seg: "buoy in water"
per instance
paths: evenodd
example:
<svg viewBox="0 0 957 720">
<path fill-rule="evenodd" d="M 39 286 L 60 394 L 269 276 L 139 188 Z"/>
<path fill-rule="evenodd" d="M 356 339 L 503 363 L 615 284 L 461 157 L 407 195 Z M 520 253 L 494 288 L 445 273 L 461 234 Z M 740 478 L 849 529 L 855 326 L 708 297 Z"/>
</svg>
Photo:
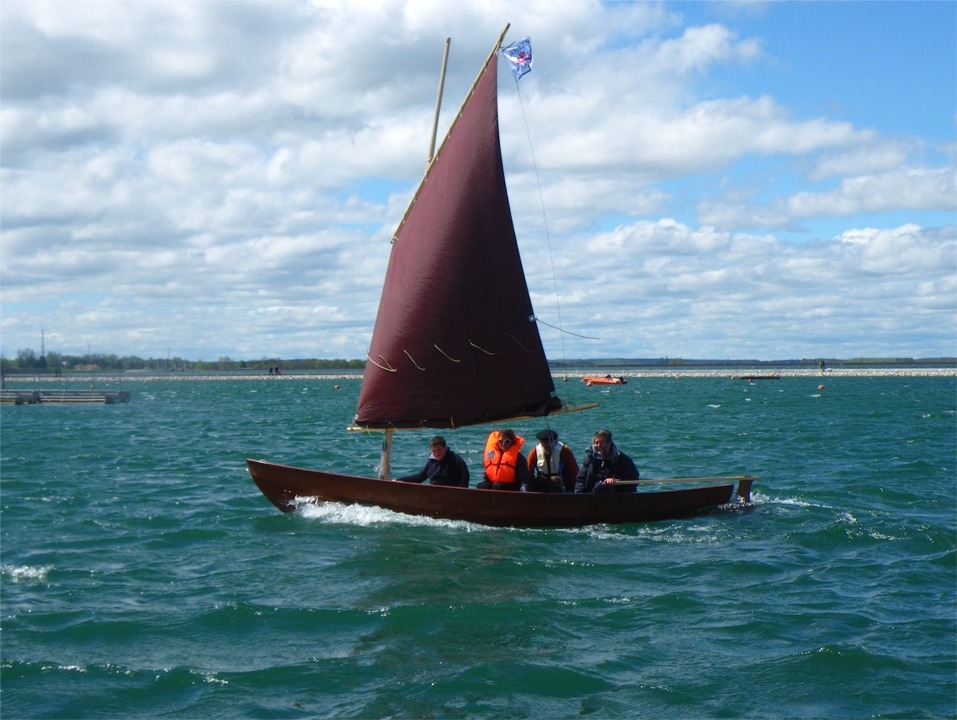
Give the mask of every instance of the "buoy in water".
<svg viewBox="0 0 957 720">
<path fill-rule="evenodd" d="M 817 389 L 820 390 L 821 390 L 825 389 L 825 385 L 821 384 L 819 384 Z"/>
</svg>

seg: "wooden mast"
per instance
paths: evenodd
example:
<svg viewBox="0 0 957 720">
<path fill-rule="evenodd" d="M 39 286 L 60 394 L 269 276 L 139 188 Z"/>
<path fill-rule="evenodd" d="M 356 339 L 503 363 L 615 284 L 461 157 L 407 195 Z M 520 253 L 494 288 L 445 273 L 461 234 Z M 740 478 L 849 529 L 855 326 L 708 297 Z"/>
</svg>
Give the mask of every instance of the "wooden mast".
<svg viewBox="0 0 957 720">
<path fill-rule="evenodd" d="M 447 37 L 445 43 L 436 102 L 432 132 L 426 168 L 430 165 L 433 159 L 441 106 L 443 95 L 446 72 L 450 46 L 451 38 Z"/>
<path fill-rule="evenodd" d="M 445 43 L 441 68 L 430 143 L 426 167 L 426 172 L 433 161 L 439 119 L 443 95 L 451 38 L 447 37 Z M 394 432 L 394 428 L 387 428 L 384 433 L 378 469 L 378 479 L 389 479 L 391 470 L 390 463 Z"/>
<path fill-rule="evenodd" d="M 507 24 L 486 59 L 468 92 L 458 112 L 450 125 L 447 133 L 438 151 L 440 153 L 468 102 L 484 73 L 489 63 L 495 54 L 501 48 L 501 44 L 510 26 Z M 425 175 L 422 180 L 397 227 L 392 239 L 394 241 L 412 209 L 420 192 L 428 177 L 428 169 L 435 156 L 430 149 L 430 156 Z"/>
</svg>

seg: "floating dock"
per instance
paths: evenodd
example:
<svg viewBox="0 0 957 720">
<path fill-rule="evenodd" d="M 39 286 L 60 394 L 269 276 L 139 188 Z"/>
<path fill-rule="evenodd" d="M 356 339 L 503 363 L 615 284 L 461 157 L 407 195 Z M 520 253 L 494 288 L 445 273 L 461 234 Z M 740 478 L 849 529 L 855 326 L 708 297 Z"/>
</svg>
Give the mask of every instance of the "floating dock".
<svg viewBox="0 0 957 720">
<path fill-rule="evenodd" d="M 64 404 L 106 404 L 129 403 L 131 394 L 127 391 L 71 390 L 0 390 L 0 404 L 5 405 Z"/>
</svg>

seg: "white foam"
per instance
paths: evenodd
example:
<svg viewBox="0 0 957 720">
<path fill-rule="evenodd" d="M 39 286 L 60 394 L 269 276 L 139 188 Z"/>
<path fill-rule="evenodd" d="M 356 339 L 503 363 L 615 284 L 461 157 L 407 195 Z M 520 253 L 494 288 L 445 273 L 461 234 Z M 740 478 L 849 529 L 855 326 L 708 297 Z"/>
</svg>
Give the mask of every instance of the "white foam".
<svg viewBox="0 0 957 720">
<path fill-rule="evenodd" d="M 416 516 L 392 511 L 378 507 L 328 502 L 316 502 L 316 498 L 297 498 L 296 506 L 302 517 L 327 522 L 354 525 L 365 527 L 381 524 L 394 524 L 412 526 L 441 527 L 452 527 L 472 531 L 492 529 L 463 521 L 430 518 L 425 516 Z"/>
<path fill-rule="evenodd" d="M 0 568 L 1 573 L 8 575 L 14 582 L 29 581 L 35 581 L 44 582 L 49 571 L 53 569 L 53 566 L 13 566 L 7 565 Z"/>
<path fill-rule="evenodd" d="M 783 505 L 790 505 L 809 508 L 814 507 L 826 508 L 827 506 L 794 498 L 767 498 L 768 501 Z"/>
</svg>

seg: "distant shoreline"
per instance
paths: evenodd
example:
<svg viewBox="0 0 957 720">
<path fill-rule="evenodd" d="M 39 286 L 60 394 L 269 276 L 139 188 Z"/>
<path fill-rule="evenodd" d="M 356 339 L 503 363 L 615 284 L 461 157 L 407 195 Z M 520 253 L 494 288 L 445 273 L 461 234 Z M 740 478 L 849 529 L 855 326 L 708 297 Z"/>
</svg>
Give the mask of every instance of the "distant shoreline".
<svg viewBox="0 0 957 720">
<path fill-rule="evenodd" d="M 588 377 L 609 375 L 627 380 L 645 378 L 724 378 L 745 381 L 760 382 L 788 378 L 816 378 L 823 381 L 829 378 L 934 377 L 957 377 L 957 367 L 889 367 L 833 368 L 822 372 L 815 368 L 789 368 L 781 369 L 744 367 L 694 368 L 661 367 L 636 369 L 609 368 L 577 369 L 552 373 L 556 384 Z M 356 371 L 326 372 L 291 371 L 278 375 L 252 371 L 234 372 L 205 371 L 201 372 L 186 371 L 163 373 L 130 371 L 121 373 L 67 374 L 58 377 L 50 373 L 5 375 L 5 384 L 72 383 L 131 383 L 177 381 L 257 381 L 280 382 L 311 380 L 329 381 L 342 380 L 361 380 L 364 373 Z"/>
</svg>

